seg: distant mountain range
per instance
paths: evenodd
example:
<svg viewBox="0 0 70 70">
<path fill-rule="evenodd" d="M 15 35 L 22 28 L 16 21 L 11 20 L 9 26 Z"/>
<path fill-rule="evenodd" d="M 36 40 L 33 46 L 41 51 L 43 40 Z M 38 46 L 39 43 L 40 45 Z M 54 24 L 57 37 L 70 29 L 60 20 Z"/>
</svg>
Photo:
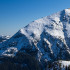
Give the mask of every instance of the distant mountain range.
<svg viewBox="0 0 70 70">
<path fill-rule="evenodd" d="M 0 56 L 1 54 L 0 59 L 0 61 L 3 62 L 0 66 L 3 64 L 4 65 L 6 65 L 6 61 L 8 61 L 10 64 L 10 69 L 13 64 L 13 68 L 15 66 L 15 69 L 13 70 L 19 70 L 17 69 L 24 70 L 42 70 L 40 69 L 45 70 L 59 70 L 66 69 L 66 67 L 70 68 L 70 61 L 68 64 L 68 62 L 70 59 L 70 9 L 66 9 L 64 10 L 63 10 L 54 14 L 42 18 L 34 21 L 18 31 L 18 32 L 9 39 L 7 40 L 6 39 L 10 37 L 0 37 Z M 66 63 L 66 65 L 65 65 L 62 63 Z M 19 67 L 16 68 L 16 66 L 17 66 Z M 5 39 L 6 41 L 4 41 Z M 12 65 L 11 63 L 12 61 Z M 57 68 L 56 66 L 57 64 Z"/>
<path fill-rule="evenodd" d="M 9 39 L 11 37 L 9 36 L 0 35 L 0 43 L 5 41 Z"/>
</svg>

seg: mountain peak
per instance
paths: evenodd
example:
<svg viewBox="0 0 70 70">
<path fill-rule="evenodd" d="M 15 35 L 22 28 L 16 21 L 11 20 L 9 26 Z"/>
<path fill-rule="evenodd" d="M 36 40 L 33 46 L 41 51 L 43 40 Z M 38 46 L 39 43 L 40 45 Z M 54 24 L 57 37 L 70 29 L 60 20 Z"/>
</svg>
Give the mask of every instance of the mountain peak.
<svg viewBox="0 0 70 70">
<path fill-rule="evenodd" d="M 26 53 L 30 55 L 35 57 L 35 58 L 43 63 L 45 60 L 48 61 L 53 60 L 53 61 L 61 59 L 67 60 L 65 59 L 70 59 L 70 16 L 69 18 L 70 14 L 70 9 L 66 9 L 62 11 L 61 11 L 49 16 L 41 18 L 41 19 L 36 20 L 29 24 L 25 27 L 18 31 L 13 37 L 6 41 L 1 44 L 0 45 L 0 54 L 4 56 L 5 53 L 5 56 L 9 56 L 13 54 L 15 56 L 17 55 L 15 54 L 19 52 L 18 51 L 22 52 L 26 54 Z M 17 52 L 14 50 L 17 49 Z M 13 53 L 10 52 L 13 50 Z"/>
<path fill-rule="evenodd" d="M 65 10 L 66 14 L 70 16 L 70 8 L 66 9 Z"/>
</svg>

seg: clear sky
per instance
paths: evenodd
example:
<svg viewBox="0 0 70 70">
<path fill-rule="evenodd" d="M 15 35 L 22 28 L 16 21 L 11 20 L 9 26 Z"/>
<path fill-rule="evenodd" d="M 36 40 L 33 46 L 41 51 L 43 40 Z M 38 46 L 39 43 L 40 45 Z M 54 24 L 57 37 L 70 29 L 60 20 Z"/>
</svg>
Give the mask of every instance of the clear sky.
<svg viewBox="0 0 70 70">
<path fill-rule="evenodd" d="M 70 0 L 0 0 L 0 35 L 11 35 L 15 34 L 18 30 L 22 28 L 28 24 L 32 21 L 42 17 L 50 15 L 50 14 L 55 13 L 64 9 L 69 8 L 70 8 Z"/>
</svg>

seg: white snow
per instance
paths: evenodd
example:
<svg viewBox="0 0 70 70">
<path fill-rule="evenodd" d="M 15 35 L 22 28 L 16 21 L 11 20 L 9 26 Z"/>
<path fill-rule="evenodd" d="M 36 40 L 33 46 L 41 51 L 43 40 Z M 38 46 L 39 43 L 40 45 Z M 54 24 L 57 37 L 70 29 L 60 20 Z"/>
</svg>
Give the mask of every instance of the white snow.
<svg viewBox="0 0 70 70">
<path fill-rule="evenodd" d="M 55 17 L 54 20 L 56 20 L 58 23 L 60 21 L 59 17 Z"/>
<path fill-rule="evenodd" d="M 2 54 L 3 56 L 14 57 L 16 52 L 18 52 L 17 48 L 13 47 L 9 47 L 11 48 L 7 48 L 7 50 L 5 50 Z"/>
<path fill-rule="evenodd" d="M 45 49 L 43 44 L 42 44 L 44 39 L 45 42 L 47 42 L 45 43 L 50 45 L 46 46 L 50 49 L 49 54 L 51 51 L 51 55 L 53 52 L 55 56 L 56 55 L 57 56 L 59 54 L 60 48 L 61 47 L 57 48 L 57 42 L 61 40 L 61 42 L 65 44 L 67 46 L 65 39 L 65 37 L 70 37 L 70 27 L 69 20 L 66 20 L 68 21 L 67 22 L 63 20 L 61 20 L 61 16 L 63 19 L 63 16 L 67 17 L 66 18 L 66 19 L 70 18 L 68 17 L 70 14 L 70 9 L 65 9 L 65 11 L 64 9 L 65 13 L 62 11 L 59 12 L 51 15 L 49 16 L 44 17 L 40 19 L 34 21 L 29 24 L 25 27 L 19 30 L 14 36 L 18 37 L 16 38 L 12 37 L 7 43 L 7 41 L 4 43 L 0 45 L 0 47 L 5 47 L 6 44 L 6 49 L 2 50 L 4 51 L 0 53 L 6 56 L 14 56 L 16 52 L 18 52 L 21 48 L 25 47 L 23 48 L 33 48 L 30 50 L 34 50 L 34 46 L 38 51 L 37 56 L 39 60 L 39 62 L 42 57 L 47 59 L 50 60 L 50 59 L 49 55 L 47 55 L 44 49 Z M 9 46 L 10 43 L 13 43 L 14 42 L 18 43 L 14 46 Z M 67 29 L 66 34 L 67 35 L 69 36 L 65 36 L 64 33 L 64 31 L 63 31 L 65 28 L 66 26 L 66 31 Z M 63 44 L 58 44 L 62 47 L 63 47 Z M 11 53 L 12 49 L 14 51 L 12 55 Z M 65 15 L 61 15 L 62 13 Z M 57 40 L 57 41 L 54 40 L 58 39 Z M 64 24 L 65 22 L 65 26 Z M 20 36 L 21 35 L 23 36 Z"/>
<path fill-rule="evenodd" d="M 70 8 L 66 9 L 65 10 L 66 14 L 70 16 Z"/>
<path fill-rule="evenodd" d="M 64 66 L 64 67 L 68 66 L 67 67 L 70 65 L 70 61 L 65 61 L 62 60 L 58 62 L 61 63 L 62 67 Z"/>
<path fill-rule="evenodd" d="M 69 38 L 70 36 L 70 24 L 66 24 L 67 34 Z"/>
</svg>

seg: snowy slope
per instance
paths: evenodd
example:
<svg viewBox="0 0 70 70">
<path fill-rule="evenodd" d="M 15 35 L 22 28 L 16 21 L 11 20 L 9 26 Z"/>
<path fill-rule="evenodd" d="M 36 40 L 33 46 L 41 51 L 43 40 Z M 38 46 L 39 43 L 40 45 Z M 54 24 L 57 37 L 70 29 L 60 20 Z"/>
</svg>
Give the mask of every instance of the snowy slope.
<svg viewBox="0 0 70 70">
<path fill-rule="evenodd" d="M 5 41 L 9 39 L 11 37 L 9 36 L 0 35 L 0 43 Z"/>
<path fill-rule="evenodd" d="M 0 45 L 0 50 L 1 48 L 0 52 L 1 56 L 15 56 L 18 51 L 19 51 L 30 54 L 30 55 L 35 57 L 38 60 L 43 63 L 51 60 L 53 61 L 54 60 L 58 60 L 63 59 L 61 60 L 65 59 L 64 60 L 70 59 L 70 42 L 69 44 L 70 40 L 70 9 L 66 9 L 64 10 L 63 10 L 54 14 L 53 14 L 49 16 L 44 17 L 40 19 L 34 21 L 29 24 L 25 27 L 21 29 L 13 36 L 8 40 L 4 42 L 1 44 Z M 10 52 L 13 51 L 12 53 Z"/>
<path fill-rule="evenodd" d="M 46 70 L 70 70 L 70 61 L 60 60 L 59 61 L 55 61 L 50 64 L 47 65 Z"/>
</svg>

